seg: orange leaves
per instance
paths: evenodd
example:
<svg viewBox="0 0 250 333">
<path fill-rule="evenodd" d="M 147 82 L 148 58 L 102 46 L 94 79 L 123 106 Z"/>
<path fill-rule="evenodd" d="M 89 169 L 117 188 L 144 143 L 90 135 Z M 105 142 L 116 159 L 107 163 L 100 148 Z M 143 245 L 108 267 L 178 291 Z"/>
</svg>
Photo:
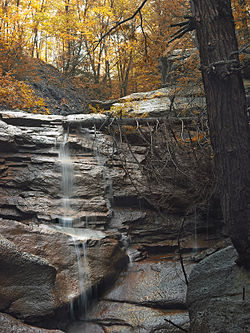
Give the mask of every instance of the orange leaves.
<svg viewBox="0 0 250 333">
<path fill-rule="evenodd" d="M 167 0 L 149 0 L 138 15 L 115 30 L 96 46 L 100 38 L 119 22 L 131 16 L 143 1 L 141 0 L 117 0 L 113 1 L 99 0 L 56 0 L 22 0 L 17 7 L 17 1 L 0 1 L 0 48 L 3 43 L 10 54 L 14 54 L 20 51 L 43 60 L 52 64 L 62 71 L 72 76 L 78 76 L 90 90 L 93 98 L 103 99 L 114 98 L 130 93 L 157 89 L 161 86 L 161 74 L 159 70 L 159 59 L 163 56 L 169 57 L 178 49 L 181 53 L 179 59 L 185 51 L 194 48 L 192 44 L 194 37 L 191 33 L 168 45 L 171 35 L 175 33 L 178 28 L 169 26 L 183 21 L 183 16 L 190 15 L 189 1 Z M 179 86 L 172 94 L 177 95 L 200 80 L 198 55 L 194 52 L 186 60 L 173 62 L 173 69 L 170 65 L 168 69 L 172 82 L 168 80 L 162 84 Z M 235 16 L 236 26 L 239 31 L 240 44 L 244 44 L 247 34 L 247 1 L 232 0 Z M 4 57 L 0 49 L 0 58 Z"/>
<path fill-rule="evenodd" d="M 25 83 L 21 81 L 16 80 L 11 73 L 4 74 L 0 67 L 0 96 L 1 104 L 8 108 L 26 110 L 30 112 L 37 113 L 37 112 L 46 114 L 50 113 L 46 107 L 45 101 L 41 98 L 37 97 L 31 87 Z"/>
</svg>

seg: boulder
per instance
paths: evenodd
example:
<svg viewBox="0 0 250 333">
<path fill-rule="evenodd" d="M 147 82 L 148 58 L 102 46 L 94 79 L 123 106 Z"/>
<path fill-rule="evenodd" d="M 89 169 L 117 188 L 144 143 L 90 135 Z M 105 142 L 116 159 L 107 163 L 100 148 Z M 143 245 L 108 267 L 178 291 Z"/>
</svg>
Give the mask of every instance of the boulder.
<svg viewBox="0 0 250 333">
<path fill-rule="evenodd" d="M 181 115 L 183 112 L 187 115 L 192 115 L 192 111 L 197 109 L 202 110 L 205 106 L 205 99 L 203 96 L 196 94 L 196 96 L 187 93 L 181 96 L 176 96 L 173 100 L 172 98 L 175 93 L 175 88 L 173 85 L 172 87 L 162 88 L 154 91 L 146 92 L 134 93 L 130 95 L 126 96 L 122 98 L 116 103 L 112 104 L 110 111 L 116 112 L 121 109 L 125 112 L 135 114 L 139 116 L 145 114 L 151 117 L 172 116 L 173 114 L 173 110 L 175 110 L 175 114 Z"/>
<path fill-rule="evenodd" d="M 249 317 L 250 309 L 250 302 L 249 298 L 250 290 L 250 272 L 236 265 L 237 254 L 235 249 L 231 246 L 219 251 L 203 260 L 195 266 L 190 275 L 187 296 L 187 303 L 190 315 L 191 322 L 190 333 L 219 333 L 223 332 L 232 333 L 246 333 L 250 332 L 250 321 Z"/>
<path fill-rule="evenodd" d="M 20 321 L 6 314 L 0 313 L 0 333 L 63 333 L 62 331 L 56 330 L 49 330 L 36 327 L 27 325 Z"/>
<path fill-rule="evenodd" d="M 0 235 L 0 310 L 11 313 L 17 317 L 25 318 L 43 316 L 50 314 L 56 308 L 56 299 L 54 294 L 56 278 L 56 268 L 43 258 L 24 251 L 17 245 Z"/>
<path fill-rule="evenodd" d="M 33 321 L 37 318 L 52 315 L 55 311 L 67 307 L 80 297 L 82 293 L 90 294 L 93 289 L 98 288 L 102 290 L 110 285 L 115 279 L 127 262 L 127 256 L 121 249 L 117 240 L 108 237 L 102 232 L 86 231 L 82 229 L 77 235 L 77 229 L 69 230 L 55 230 L 47 226 L 28 226 L 18 222 L 6 220 L 0 220 L 0 234 L 4 235 L 2 242 L 0 281 L 2 288 L 1 309 L 20 318 L 28 319 Z M 83 291 L 78 279 L 81 274 L 85 276 Z M 83 251 L 86 246 L 87 256 Z M 83 271 L 79 273 L 79 266 Z"/>
</svg>

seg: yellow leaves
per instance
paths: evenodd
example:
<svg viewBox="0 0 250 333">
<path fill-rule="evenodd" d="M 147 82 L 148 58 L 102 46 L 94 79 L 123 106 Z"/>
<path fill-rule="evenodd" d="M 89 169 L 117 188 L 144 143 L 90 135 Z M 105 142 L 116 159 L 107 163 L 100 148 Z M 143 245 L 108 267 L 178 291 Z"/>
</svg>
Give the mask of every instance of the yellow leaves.
<svg viewBox="0 0 250 333">
<path fill-rule="evenodd" d="M 111 27 L 132 15 L 141 3 L 141 0 L 118 0 L 114 1 L 98 0 L 90 0 L 86 1 L 76 0 L 67 1 L 63 0 L 21 0 L 18 7 L 14 0 L 4 7 L 4 0 L 0 5 L 0 19 L 1 37 L 8 48 L 12 53 L 19 49 L 33 56 L 37 56 L 56 66 L 61 70 L 68 70 L 76 65 L 77 69 L 75 75 L 82 74 L 83 80 L 98 98 L 118 97 L 122 94 L 156 89 L 161 86 L 161 79 L 158 67 L 160 57 L 165 54 L 170 54 L 178 49 L 186 50 L 192 48 L 192 39 L 189 34 L 167 46 L 167 41 L 177 28 L 170 28 L 170 24 L 180 22 L 189 10 L 189 1 L 165 0 L 148 1 L 142 11 L 143 21 L 138 14 L 133 20 L 121 26 L 104 39 L 95 50 L 96 43 Z M 194 54 L 183 65 L 178 67 L 171 74 L 181 77 L 177 84 L 180 89 L 174 93 L 181 93 L 185 87 L 199 80 L 198 62 Z M 240 44 L 244 42 L 243 38 L 247 33 L 247 5 L 239 5 L 244 2 L 237 0 L 232 0 L 237 28 L 240 32 Z M 126 83 L 127 87 L 121 92 Z"/>
<path fill-rule="evenodd" d="M 97 7 L 93 7 L 92 11 L 90 12 L 92 12 L 94 16 L 103 17 L 108 17 L 106 16 L 113 17 L 114 17 L 114 13 L 110 7 L 104 6 L 95 6 Z"/>
<path fill-rule="evenodd" d="M 98 114 L 105 114 L 106 111 L 102 108 L 101 109 L 99 104 L 98 103 L 96 107 L 95 107 L 90 104 L 89 103 L 89 108 L 91 113 Z"/>
<path fill-rule="evenodd" d="M 156 98 L 160 98 L 164 96 L 165 95 L 161 92 L 158 92 L 150 96 L 150 99 Z"/>
<path fill-rule="evenodd" d="M 25 83 L 21 81 L 16 80 L 11 73 L 4 74 L 0 67 L 0 96 L 1 104 L 8 108 L 25 110 L 30 112 L 37 113 L 49 114 L 49 111 L 46 106 L 45 101 L 41 98 L 37 97 L 31 87 Z"/>
</svg>

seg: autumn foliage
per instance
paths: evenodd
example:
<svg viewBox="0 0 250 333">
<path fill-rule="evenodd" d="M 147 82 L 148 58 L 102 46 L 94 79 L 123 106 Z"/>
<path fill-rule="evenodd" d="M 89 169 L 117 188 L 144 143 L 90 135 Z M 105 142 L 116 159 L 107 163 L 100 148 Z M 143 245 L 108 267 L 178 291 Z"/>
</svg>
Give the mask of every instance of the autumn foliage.
<svg viewBox="0 0 250 333">
<path fill-rule="evenodd" d="M 104 99 L 120 97 L 133 92 L 145 91 L 160 88 L 162 84 L 162 79 L 159 67 L 159 59 L 167 57 L 179 49 L 179 58 L 186 49 L 193 50 L 188 58 L 178 66 L 178 56 L 176 65 L 172 69 L 174 81 L 179 82 L 179 88 L 172 93 L 177 94 L 182 87 L 200 83 L 198 54 L 195 50 L 194 34 L 191 32 L 169 44 L 170 37 L 180 28 L 170 26 L 183 21 L 184 15 L 191 15 L 189 7 L 189 1 L 165 0 L 149 0 L 138 14 L 131 20 L 120 26 L 102 39 L 105 34 L 119 22 L 131 16 L 141 4 L 141 0 L 130 1 L 126 0 L 62 0 L 55 1 L 49 0 L 0 0 L 0 48 L 1 58 L 0 65 L 1 95 L 6 105 L 16 108 L 23 108 L 31 110 L 45 110 L 45 102 L 40 99 L 36 99 L 32 91 L 25 83 L 21 84 L 15 81 L 15 75 L 14 64 L 23 54 L 40 59 L 55 66 L 68 77 L 78 77 L 83 87 L 87 88 L 93 98 Z M 247 16 L 247 4 L 243 1 L 233 0 L 233 5 L 240 43 L 244 44 L 248 35 Z M 12 96 L 14 90 L 17 97 Z M 167 81 L 167 85 L 174 82 Z"/>
</svg>

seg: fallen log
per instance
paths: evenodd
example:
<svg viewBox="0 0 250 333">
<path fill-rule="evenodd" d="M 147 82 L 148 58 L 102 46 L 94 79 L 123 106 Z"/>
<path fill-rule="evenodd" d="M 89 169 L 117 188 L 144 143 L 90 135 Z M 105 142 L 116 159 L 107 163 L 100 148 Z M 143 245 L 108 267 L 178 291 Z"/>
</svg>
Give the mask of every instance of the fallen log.
<svg viewBox="0 0 250 333">
<path fill-rule="evenodd" d="M 68 116 L 63 119 L 62 124 L 65 129 L 67 128 L 70 131 L 79 128 L 90 128 L 94 127 L 98 130 L 103 130 L 108 127 L 114 125 L 127 126 L 131 126 L 135 127 L 144 126 L 156 125 L 166 121 L 172 124 L 178 124 L 182 123 L 189 124 L 196 119 L 195 118 L 189 117 L 177 118 L 179 117 L 162 117 L 156 118 L 152 117 L 142 118 L 134 118 L 130 117 L 122 118 L 111 117 L 103 115 L 97 115 L 91 114 L 93 115 L 82 115 L 82 117 L 77 116 L 77 117 Z"/>
</svg>

